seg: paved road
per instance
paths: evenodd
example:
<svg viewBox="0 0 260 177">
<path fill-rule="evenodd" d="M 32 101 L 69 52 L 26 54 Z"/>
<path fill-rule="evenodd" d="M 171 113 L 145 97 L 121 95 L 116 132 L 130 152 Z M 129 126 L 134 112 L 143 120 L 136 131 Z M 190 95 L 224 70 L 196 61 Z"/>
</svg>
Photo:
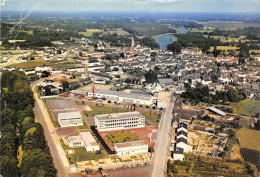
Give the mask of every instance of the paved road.
<svg viewBox="0 0 260 177">
<path fill-rule="evenodd" d="M 167 158 L 169 151 L 170 143 L 171 125 L 171 121 L 173 117 L 172 115 L 172 111 L 174 106 L 174 98 L 173 94 L 163 114 L 161 120 L 157 138 L 156 140 L 153 157 L 152 159 L 153 169 L 152 177 L 161 177 L 166 176 L 166 164 Z"/>
<path fill-rule="evenodd" d="M 35 108 L 34 110 L 37 117 L 37 119 L 41 124 L 43 127 L 45 136 L 47 140 L 53 160 L 55 166 L 58 172 L 57 176 L 60 177 L 70 177 L 69 173 L 68 175 L 69 169 L 69 163 L 64 152 L 60 143 L 55 133 L 55 130 L 53 126 L 48 113 L 41 99 L 38 98 L 36 93 L 34 93 L 34 97 L 36 101 L 35 104 Z M 39 82 L 43 80 L 39 80 L 31 84 L 31 87 L 33 91 L 35 87 Z"/>
</svg>

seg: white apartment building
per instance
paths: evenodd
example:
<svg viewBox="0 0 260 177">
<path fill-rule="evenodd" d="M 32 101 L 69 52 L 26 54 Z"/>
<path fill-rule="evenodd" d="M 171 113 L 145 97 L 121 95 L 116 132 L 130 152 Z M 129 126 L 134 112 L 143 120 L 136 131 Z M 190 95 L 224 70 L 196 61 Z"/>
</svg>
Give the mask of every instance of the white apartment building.
<svg viewBox="0 0 260 177">
<path fill-rule="evenodd" d="M 140 113 L 136 111 L 134 112 L 127 112 L 123 113 L 107 114 L 96 115 L 94 116 L 95 120 L 95 124 L 98 130 L 101 131 L 121 130 L 124 129 L 137 128 L 144 127 L 145 125 L 145 116 Z"/>
<path fill-rule="evenodd" d="M 58 121 L 61 127 L 65 127 L 78 126 L 82 126 L 83 124 L 82 117 L 80 113 L 81 112 L 65 112 L 63 113 L 58 113 Z"/>
<path fill-rule="evenodd" d="M 143 140 L 141 141 L 126 142 L 122 143 L 116 143 L 114 147 L 116 151 L 118 156 L 132 155 L 148 153 L 148 144 L 143 141 Z"/>
<path fill-rule="evenodd" d="M 68 146 L 72 148 L 85 147 L 86 151 L 88 152 L 92 152 L 96 151 L 100 149 L 99 145 L 94 138 L 90 132 L 81 132 L 80 131 L 79 136 L 71 136 L 67 138 L 67 140 Z"/>
</svg>

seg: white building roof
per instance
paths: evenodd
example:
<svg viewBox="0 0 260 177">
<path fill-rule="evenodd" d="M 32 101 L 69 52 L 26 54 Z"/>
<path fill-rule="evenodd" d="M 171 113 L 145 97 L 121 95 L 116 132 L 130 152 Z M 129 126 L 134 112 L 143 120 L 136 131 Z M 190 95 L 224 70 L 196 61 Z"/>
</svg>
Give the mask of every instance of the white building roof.
<svg viewBox="0 0 260 177">
<path fill-rule="evenodd" d="M 222 116 L 225 116 L 226 114 L 226 113 L 214 107 L 207 107 L 206 109 L 214 112 Z"/>
<path fill-rule="evenodd" d="M 75 143 L 83 141 L 82 140 L 80 136 L 69 136 L 68 139 L 69 144 L 70 143 Z"/>
<path fill-rule="evenodd" d="M 118 148 L 122 148 L 131 147 L 140 146 L 147 145 L 147 143 L 143 140 L 139 141 L 135 141 L 129 142 L 120 143 L 116 143 L 114 146 Z"/>
<path fill-rule="evenodd" d="M 79 132 L 80 136 L 84 143 L 87 147 L 98 146 L 99 145 L 94 138 L 90 132 L 80 132 L 80 134 Z"/>
<path fill-rule="evenodd" d="M 63 113 L 58 113 L 58 120 L 62 119 L 77 118 L 82 118 L 81 114 L 79 113 L 81 112 L 65 112 Z"/>
<path fill-rule="evenodd" d="M 116 119 L 131 118 L 139 117 L 143 116 L 140 112 L 136 111 L 134 112 L 127 112 L 121 113 L 107 114 L 95 115 L 95 117 L 99 120 L 107 120 Z"/>
</svg>

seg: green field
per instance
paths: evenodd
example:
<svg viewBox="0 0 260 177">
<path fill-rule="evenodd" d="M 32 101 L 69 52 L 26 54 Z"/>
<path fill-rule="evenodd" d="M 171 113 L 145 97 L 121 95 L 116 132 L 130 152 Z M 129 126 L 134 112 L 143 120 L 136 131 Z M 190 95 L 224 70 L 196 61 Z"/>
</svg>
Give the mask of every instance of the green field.
<svg viewBox="0 0 260 177">
<path fill-rule="evenodd" d="M 232 105 L 234 112 L 238 114 L 250 116 L 255 116 L 255 114 L 260 112 L 260 101 L 250 100 L 244 100 L 236 104 L 234 104 Z"/>
<path fill-rule="evenodd" d="M 41 66 L 45 64 L 45 65 L 49 65 L 48 64 L 46 61 L 42 60 L 35 60 L 33 61 L 28 61 L 20 63 L 13 64 L 9 65 L 9 67 L 22 68 L 22 69 L 35 68 L 37 66 Z"/>
<path fill-rule="evenodd" d="M 140 111 L 146 118 L 147 119 L 155 125 L 157 126 L 160 122 L 160 114 L 156 113 L 155 114 L 153 113 L 142 111 Z"/>
<path fill-rule="evenodd" d="M 125 131 L 121 130 L 123 131 L 119 131 L 115 133 L 107 134 L 105 136 L 112 148 L 113 146 L 114 148 L 114 144 L 116 143 L 120 143 L 127 142 L 136 141 L 140 140 L 138 136 L 133 132 Z"/>
<path fill-rule="evenodd" d="M 74 163 L 78 161 L 76 160 L 81 161 L 96 160 L 108 157 L 105 151 L 103 149 L 99 154 L 96 152 L 87 152 L 85 148 L 83 147 L 79 148 L 74 148 L 74 152 L 76 153 L 67 155 L 69 162 Z"/>
<path fill-rule="evenodd" d="M 92 109 L 92 111 L 88 111 L 84 112 L 87 117 L 94 117 L 94 115 L 105 114 L 120 113 L 125 112 L 129 112 L 133 110 L 130 110 L 120 108 L 110 107 L 105 107 L 105 106 L 103 107 L 99 105 L 98 106 L 91 104 L 87 105 Z"/>
<path fill-rule="evenodd" d="M 259 140 L 260 135 L 260 131 L 246 128 L 247 127 L 244 127 L 240 129 L 236 132 L 236 137 L 238 138 L 240 145 L 241 148 L 249 149 L 253 150 L 257 150 L 260 151 L 260 138 Z"/>
</svg>

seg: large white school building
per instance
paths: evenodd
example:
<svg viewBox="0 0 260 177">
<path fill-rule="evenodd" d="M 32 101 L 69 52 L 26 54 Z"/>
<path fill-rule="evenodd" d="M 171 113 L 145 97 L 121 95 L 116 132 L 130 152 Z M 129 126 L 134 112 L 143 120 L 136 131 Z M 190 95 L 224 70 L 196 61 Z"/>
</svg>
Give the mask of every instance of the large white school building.
<svg viewBox="0 0 260 177">
<path fill-rule="evenodd" d="M 137 128 L 144 127 L 145 125 L 145 116 L 140 113 L 136 111 L 134 112 L 127 112 L 123 113 L 107 114 L 95 115 L 95 122 L 96 128 L 100 131 L 122 130 L 124 129 Z"/>
</svg>

